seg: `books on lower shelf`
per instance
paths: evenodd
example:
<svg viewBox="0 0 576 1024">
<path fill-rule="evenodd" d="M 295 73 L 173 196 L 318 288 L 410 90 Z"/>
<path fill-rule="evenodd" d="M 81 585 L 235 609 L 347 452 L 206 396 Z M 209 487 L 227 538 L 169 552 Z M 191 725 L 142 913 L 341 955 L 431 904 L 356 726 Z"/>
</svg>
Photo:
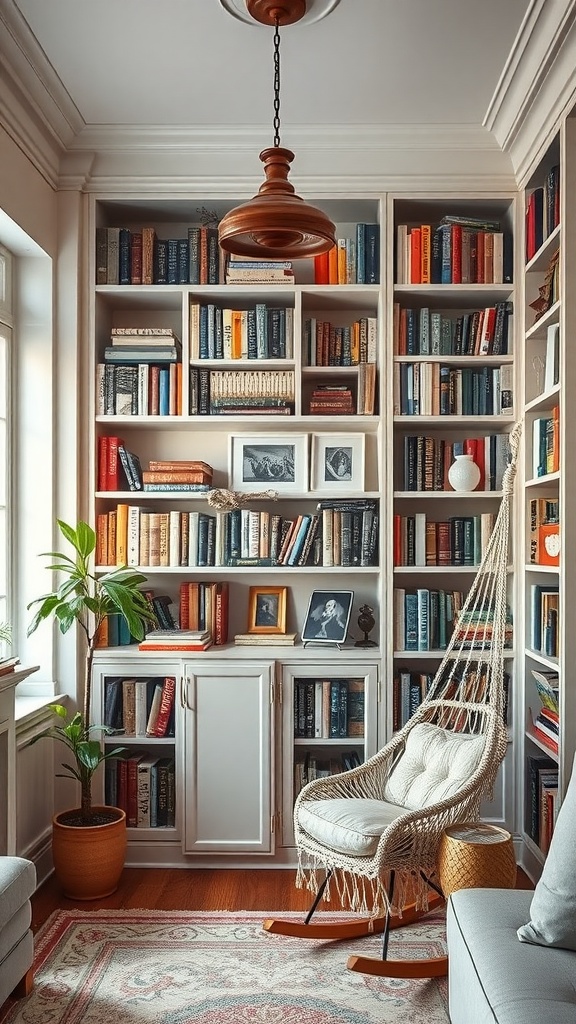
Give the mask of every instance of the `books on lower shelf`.
<svg viewBox="0 0 576 1024">
<path fill-rule="evenodd" d="M 314 779 L 328 776 L 351 770 L 364 762 L 361 754 L 355 749 L 342 752 L 338 757 L 328 757 L 309 751 L 304 758 L 297 757 L 294 763 L 294 799 L 298 794 L 303 786 Z"/>
<path fill-rule="evenodd" d="M 400 567 L 407 566 L 478 566 L 485 552 L 494 527 L 496 517 L 495 513 L 483 513 L 472 516 L 455 516 L 444 520 L 430 521 L 425 513 L 417 513 L 410 516 L 394 515 L 394 565 Z"/>
<path fill-rule="evenodd" d="M 364 679 L 296 679 L 294 689 L 294 734 L 295 738 L 340 739 L 364 736 Z"/>
<path fill-rule="evenodd" d="M 445 650 L 455 627 L 466 596 L 463 592 L 421 588 L 410 590 L 395 587 L 393 595 L 394 631 L 394 651 L 411 651 Z"/>
<path fill-rule="evenodd" d="M 532 649 L 551 657 L 556 657 L 558 652 L 559 634 L 559 616 L 560 612 L 559 597 L 559 586 L 554 584 L 531 584 L 531 643 Z"/>
<path fill-rule="evenodd" d="M 147 753 L 136 753 L 130 756 L 109 758 L 105 764 L 105 799 L 107 805 L 119 807 L 126 812 L 127 826 L 131 828 L 171 828 L 175 827 L 176 803 L 175 762 L 173 757 L 167 756 L 162 757 Z"/>
<path fill-rule="evenodd" d="M 525 830 L 534 843 L 546 854 L 549 847 L 557 814 L 558 804 L 558 766 L 556 762 L 545 755 L 529 755 L 526 762 L 527 774 L 525 817 Z"/>
<path fill-rule="evenodd" d="M 160 738 L 167 736 L 174 736 L 174 711 L 175 677 L 170 676 L 161 678 L 108 677 L 104 684 L 103 724 L 127 737 L 138 736 L 146 736 Z"/>
</svg>

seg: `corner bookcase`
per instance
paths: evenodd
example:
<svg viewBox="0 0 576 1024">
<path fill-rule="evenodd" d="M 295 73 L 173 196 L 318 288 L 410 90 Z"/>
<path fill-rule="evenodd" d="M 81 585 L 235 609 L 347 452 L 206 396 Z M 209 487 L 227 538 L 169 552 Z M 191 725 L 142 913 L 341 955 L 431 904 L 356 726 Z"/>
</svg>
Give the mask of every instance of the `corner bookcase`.
<svg viewBox="0 0 576 1024">
<path fill-rule="evenodd" d="M 573 567 L 576 553 L 576 529 L 573 513 L 576 487 L 571 449 L 573 442 L 570 401 L 576 392 L 576 359 L 572 342 L 575 326 L 575 310 L 572 292 L 575 270 L 576 213 L 572 198 L 576 159 L 576 120 L 572 111 L 563 120 L 530 171 L 525 184 L 524 281 L 525 314 L 524 319 L 523 403 L 525 416 L 523 521 L 524 551 L 523 591 L 522 726 L 519 748 L 520 804 L 518 811 L 528 868 L 534 878 L 538 875 L 548 849 L 555 819 L 570 776 L 576 745 L 576 715 L 570 669 L 576 658 L 576 637 L 569 614 L 576 598 Z M 553 690 L 551 707 L 543 712 L 542 687 Z"/>
<path fill-rule="evenodd" d="M 201 653 L 140 651 L 130 643 L 97 650 L 94 673 L 95 719 L 103 714 L 110 680 L 136 679 L 148 698 L 167 677 L 175 680 L 173 726 L 163 738 L 133 736 L 125 743 L 134 759 L 167 762 L 174 763 L 173 816 L 168 824 L 155 813 L 129 829 L 129 864 L 256 863 L 263 855 L 280 864 L 293 863 L 292 805 L 299 787 L 316 773 L 339 770 L 373 754 L 399 724 L 397 682 L 401 670 L 422 681 L 440 664 L 442 641 L 430 632 L 425 650 L 398 641 L 397 592 L 465 592 L 474 572 L 479 546 L 500 500 L 496 483 L 471 494 L 417 491 L 403 479 L 408 436 L 453 442 L 507 434 L 515 417 L 515 354 L 510 317 L 506 352 L 482 355 L 401 354 L 396 348 L 398 309 L 407 307 L 452 319 L 475 310 L 506 308 L 514 299 L 514 283 L 403 283 L 396 277 L 398 226 L 437 225 L 447 214 L 501 221 L 507 249 L 515 232 L 515 195 L 445 193 L 321 199 L 321 204 L 338 228 L 340 263 L 335 272 L 308 260 L 294 262 L 294 283 L 192 283 L 182 252 L 191 252 L 203 208 L 198 197 L 102 195 L 90 199 L 88 338 L 94 384 L 90 405 L 90 519 L 93 525 L 172 512 L 174 521 L 215 518 L 213 544 L 185 559 L 180 538 L 152 565 L 133 544 L 126 561 L 140 567 L 152 592 L 177 606 L 183 583 L 228 583 L 228 642 Z M 251 445 L 289 447 L 296 457 L 294 481 L 274 496 L 255 497 L 247 503 L 260 538 L 299 516 L 320 519 L 316 541 L 290 563 L 279 563 L 265 546 L 231 558 L 224 512 L 209 504 L 206 492 L 133 491 L 104 477 L 98 464 L 103 438 L 119 438 L 146 470 L 151 460 L 201 460 L 213 467 L 212 488 L 238 490 L 238 455 Z M 443 366 L 460 395 L 464 378 L 480 367 L 484 388 L 507 393 L 502 410 L 415 414 L 394 410 L 395 383 L 408 364 L 432 383 Z M 473 522 L 478 538 L 463 564 L 395 564 L 395 522 L 425 515 L 430 524 L 457 519 Z M 166 367 L 155 396 L 151 371 L 109 372 L 106 356 L 113 329 L 162 328 L 178 339 L 176 363 Z M 299 634 L 295 646 L 237 646 L 232 638 L 247 631 L 250 587 L 287 586 L 287 631 Z M 311 595 L 314 590 L 354 592 L 347 638 L 341 649 L 299 642 Z M 174 283 L 132 283 L 126 261 L 110 274 L 115 245 L 125 246 L 142 234 L 144 250 L 151 237 L 168 241 L 160 274 Z M 357 225 L 377 225 L 379 265 L 375 283 L 318 283 L 355 278 L 352 268 L 364 235 Z M 349 450 L 356 462 L 351 481 L 331 478 L 321 470 L 330 441 Z M 512 777 L 508 771 L 487 816 L 511 826 Z M 357 622 L 363 604 L 374 612 L 373 647 L 354 646 L 364 635 Z M 222 267 L 211 234 L 202 280 L 222 280 Z M 97 572 L 118 561 L 116 544 L 100 542 Z M 241 333 L 224 347 L 224 326 L 234 317 Z M 253 386 L 269 396 L 257 405 L 244 400 Z M 254 326 L 264 315 L 268 324 L 267 346 Z M 210 203 L 217 219 L 236 201 Z M 227 387 L 239 402 L 222 412 Z M 274 491 L 274 479 L 262 481 L 262 491 Z"/>
</svg>

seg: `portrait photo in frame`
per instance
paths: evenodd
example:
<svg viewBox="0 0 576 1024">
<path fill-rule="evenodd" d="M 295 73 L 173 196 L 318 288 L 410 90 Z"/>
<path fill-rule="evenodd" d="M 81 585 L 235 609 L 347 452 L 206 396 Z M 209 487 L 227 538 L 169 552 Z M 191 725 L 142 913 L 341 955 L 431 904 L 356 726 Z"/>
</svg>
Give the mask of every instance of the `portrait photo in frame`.
<svg viewBox="0 0 576 1024">
<path fill-rule="evenodd" d="M 279 586 L 251 586 L 249 593 L 248 633 L 259 634 L 280 633 L 284 634 L 286 630 L 286 606 L 287 588 Z"/>
<path fill-rule="evenodd" d="M 233 490 L 250 492 L 269 490 L 275 490 L 282 493 L 297 492 L 308 492 L 308 434 L 294 434 L 268 437 L 264 434 L 248 435 L 239 435 L 231 434 L 229 441 L 229 470 L 230 486 Z"/>
<path fill-rule="evenodd" d="M 313 433 L 311 441 L 312 456 L 311 461 L 311 490 L 317 492 L 328 491 L 332 492 L 340 490 L 344 493 L 354 492 L 363 493 L 365 480 L 365 434 L 341 434 Z"/>
<path fill-rule="evenodd" d="M 302 642 L 343 644 L 346 639 L 352 607 L 354 592 L 350 591 L 314 591 L 311 596 L 302 632 Z"/>
</svg>

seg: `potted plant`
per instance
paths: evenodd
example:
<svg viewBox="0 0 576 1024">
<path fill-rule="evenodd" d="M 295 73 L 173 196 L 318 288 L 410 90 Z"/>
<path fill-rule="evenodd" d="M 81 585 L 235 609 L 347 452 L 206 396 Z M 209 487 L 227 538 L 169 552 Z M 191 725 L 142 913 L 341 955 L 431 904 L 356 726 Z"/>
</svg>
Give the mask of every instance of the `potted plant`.
<svg viewBox="0 0 576 1024">
<path fill-rule="evenodd" d="M 57 718 L 57 724 L 47 734 L 65 744 L 72 756 L 72 763 L 63 763 L 64 772 L 56 777 L 73 778 L 81 784 L 81 807 L 59 812 L 53 818 L 53 857 L 55 870 L 67 896 L 77 899 L 97 899 L 116 890 L 124 862 L 126 845 L 126 813 L 118 808 L 92 805 L 92 784 L 95 771 L 103 761 L 118 754 L 123 748 L 105 751 L 95 733 L 113 733 L 107 726 L 91 724 L 91 688 L 94 651 L 98 632 L 107 615 L 117 613 L 123 616 L 134 639 L 143 639 L 148 624 L 155 624 L 155 616 L 141 587 L 147 580 L 142 574 L 129 567 L 118 567 L 98 577 L 90 569 L 90 561 L 96 546 L 96 534 L 87 523 L 80 521 L 75 528 L 58 519 L 59 530 L 73 550 L 71 555 L 59 551 L 43 553 L 54 561 L 47 568 L 60 574 L 59 588 L 32 601 L 28 608 L 38 606 L 28 629 L 28 636 L 45 620 L 54 618 L 63 634 L 76 624 L 80 627 L 86 646 L 84 671 L 83 710 L 69 715 L 67 708 L 60 704 L 50 705 Z"/>
</svg>

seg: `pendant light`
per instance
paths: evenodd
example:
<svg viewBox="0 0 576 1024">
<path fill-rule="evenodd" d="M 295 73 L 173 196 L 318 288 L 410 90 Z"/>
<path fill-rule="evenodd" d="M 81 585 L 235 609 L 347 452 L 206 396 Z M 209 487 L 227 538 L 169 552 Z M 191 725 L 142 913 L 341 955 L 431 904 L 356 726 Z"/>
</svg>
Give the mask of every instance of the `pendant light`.
<svg viewBox="0 0 576 1024">
<path fill-rule="evenodd" d="M 219 223 L 219 244 L 226 252 L 240 256 L 282 260 L 316 256 L 328 251 L 336 244 L 334 225 L 322 211 L 310 205 L 297 195 L 288 177 L 294 154 L 280 145 L 280 27 L 299 21 L 306 14 L 306 0 L 246 0 L 246 7 L 251 17 L 260 23 L 274 27 L 274 145 L 260 152 L 260 159 L 264 165 L 265 179 L 257 194 L 246 203 L 230 210 Z"/>
</svg>

